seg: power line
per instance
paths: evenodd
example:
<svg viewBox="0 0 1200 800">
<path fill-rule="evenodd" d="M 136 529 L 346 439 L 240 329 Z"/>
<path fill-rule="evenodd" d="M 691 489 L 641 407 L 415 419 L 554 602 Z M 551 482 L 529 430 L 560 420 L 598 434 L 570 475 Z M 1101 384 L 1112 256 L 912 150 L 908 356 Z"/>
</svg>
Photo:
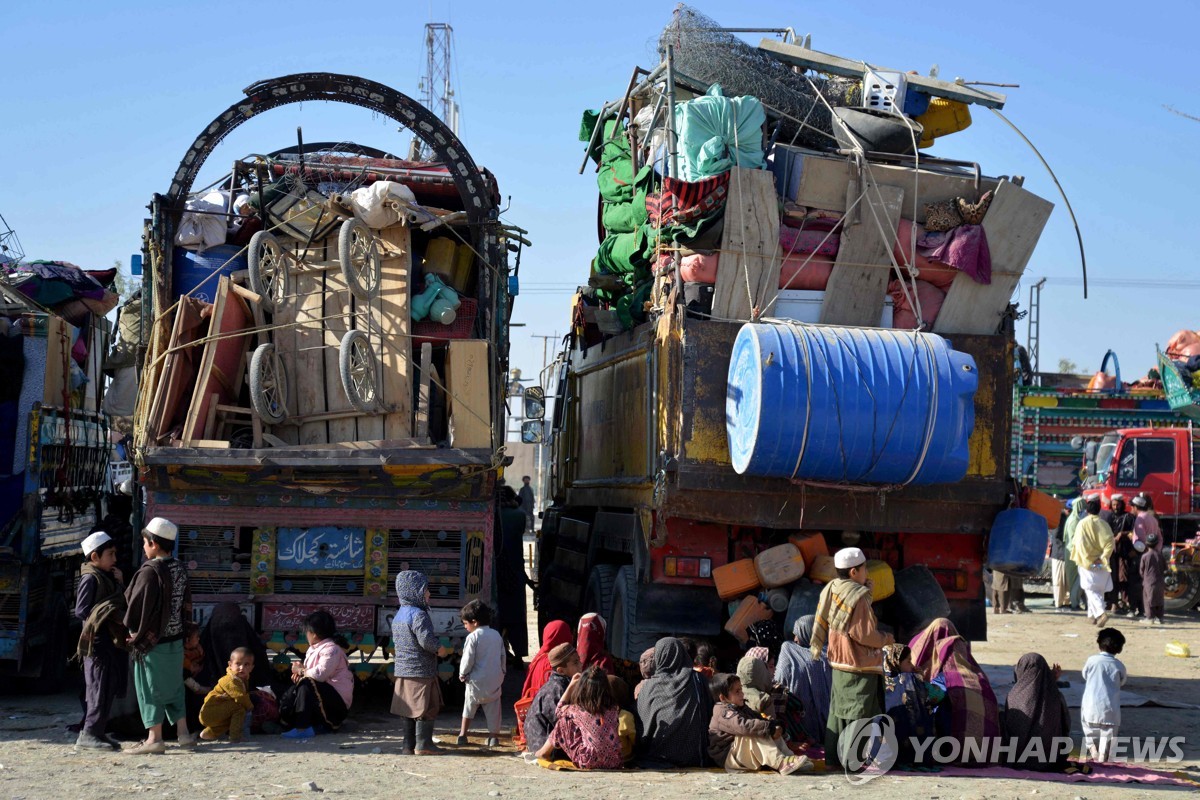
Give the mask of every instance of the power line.
<svg viewBox="0 0 1200 800">
<path fill-rule="evenodd" d="M 1200 289 L 1200 281 L 1190 280 L 1128 278 L 1114 278 L 1102 279 L 1088 278 L 1088 285 L 1094 285 L 1121 288 L 1167 290 L 1188 289 Z M 1049 284 L 1054 284 L 1068 286 L 1077 286 L 1082 284 L 1082 278 L 1065 276 L 1044 276 Z"/>
</svg>

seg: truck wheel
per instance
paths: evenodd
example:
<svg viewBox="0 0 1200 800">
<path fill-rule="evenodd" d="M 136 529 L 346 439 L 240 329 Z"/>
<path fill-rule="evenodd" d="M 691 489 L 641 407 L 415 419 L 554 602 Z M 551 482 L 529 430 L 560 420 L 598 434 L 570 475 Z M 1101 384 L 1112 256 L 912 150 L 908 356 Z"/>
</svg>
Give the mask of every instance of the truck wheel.
<svg viewBox="0 0 1200 800">
<path fill-rule="evenodd" d="M 1187 611 L 1195 605 L 1200 595 L 1200 574 L 1193 572 L 1173 572 L 1167 571 L 1165 578 L 1164 607 L 1165 611 Z"/>
<path fill-rule="evenodd" d="M 613 606 L 615 584 L 618 572 L 618 566 L 609 564 L 601 564 L 595 566 L 591 572 L 586 589 L 583 609 L 584 613 L 596 612 L 607 621 L 611 621 Z"/>
<path fill-rule="evenodd" d="M 644 651 L 654 646 L 659 637 L 659 633 L 639 630 L 636 625 L 637 611 L 638 583 L 636 574 L 632 566 L 627 565 L 619 568 L 616 577 L 612 609 L 612 617 L 609 621 L 608 630 L 609 649 L 617 657 L 636 662 Z"/>
</svg>

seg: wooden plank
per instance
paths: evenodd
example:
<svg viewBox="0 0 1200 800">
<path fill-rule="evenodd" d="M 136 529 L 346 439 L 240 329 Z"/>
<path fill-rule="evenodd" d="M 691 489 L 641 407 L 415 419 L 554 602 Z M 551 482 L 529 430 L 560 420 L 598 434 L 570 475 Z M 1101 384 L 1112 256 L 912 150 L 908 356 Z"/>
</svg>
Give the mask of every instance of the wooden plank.
<svg viewBox="0 0 1200 800">
<path fill-rule="evenodd" d="M 64 387 L 67 385 L 71 344 L 69 325 L 61 318 L 50 314 L 48 321 L 45 377 L 42 404 L 52 407 L 64 407 L 63 397 Z"/>
<path fill-rule="evenodd" d="M 763 38 L 758 49 L 789 65 L 798 66 L 824 73 L 848 77 L 862 77 L 866 65 L 875 71 L 896 72 L 904 73 L 909 86 L 916 87 L 930 95 L 1001 110 L 1006 102 L 1006 95 L 925 76 L 909 74 L 907 70 L 901 70 L 867 64 L 862 61 L 855 61 L 771 39 Z"/>
<path fill-rule="evenodd" d="M 203 431 L 208 421 L 211 395 L 215 394 L 225 400 L 236 399 L 234 393 L 240 386 L 240 374 L 252 326 L 251 313 L 244 300 L 230 290 L 231 282 L 224 275 L 219 282 L 208 331 L 209 340 L 204 346 L 191 401 L 181 437 L 185 441 L 204 438 Z M 245 331 L 245 335 L 229 336 L 239 331 Z"/>
<path fill-rule="evenodd" d="M 981 177 L 980 186 L 976 189 L 973 173 L 953 174 L 937 171 L 871 163 L 869 173 L 877 184 L 903 189 L 906 197 L 901 217 L 924 223 L 924 205 L 960 197 L 972 198 L 998 185 L 998 179 Z M 795 199 L 798 204 L 811 208 L 842 212 L 847 208 L 846 184 L 858 177 L 858 170 L 850 159 L 819 154 L 814 151 L 776 144 L 775 158 L 787 157 L 800 159 L 802 163 L 794 167 L 800 170 L 799 192 Z"/>
<path fill-rule="evenodd" d="M 297 336 L 296 323 L 300 305 L 296 278 L 294 274 L 291 279 L 291 291 L 276 307 L 271 316 L 271 323 L 274 329 L 269 332 L 269 339 L 273 343 L 287 377 L 287 390 L 286 407 L 289 415 L 299 414 L 299 385 L 302 381 L 297 360 L 296 340 Z M 299 444 L 300 428 L 293 426 L 281 426 L 277 429 L 272 429 L 271 433 L 291 445 Z M 288 261 L 288 267 L 294 266 Z"/>
<path fill-rule="evenodd" d="M 382 337 L 381 368 L 382 401 L 391 410 L 383 418 L 383 431 L 381 438 L 390 440 L 407 438 L 413 435 L 413 396 L 412 352 L 410 310 L 410 278 L 412 273 L 411 234 L 406 226 L 392 226 L 379 232 L 380 239 L 403 252 L 403 256 L 383 258 L 382 271 L 376 319 Z"/>
<path fill-rule="evenodd" d="M 429 440 L 429 422 L 432 370 L 432 343 L 424 342 L 421 346 L 420 364 L 418 377 L 419 387 L 415 417 L 415 426 L 414 437 L 419 440 Z"/>
<path fill-rule="evenodd" d="M 492 441 L 492 426 L 489 391 L 490 343 L 483 340 L 453 340 L 449 343 L 446 365 L 446 385 L 448 397 L 450 440 L 451 447 L 462 449 L 491 447 Z"/>
<path fill-rule="evenodd" d="M 827 286 L 820 319 L 822 324 L 874 327 L 879 325 L 884 304 L 887 284 L 894 273 L 888 267 L 904 197 L 904 190 L 894 187 L 868 184 L 868 188 L 851 219 L 845 220 L 837 258 Z M 853 181 L 846 187 L 848 207 L 858 195 L 858 183 Z"/>
<path fill-rule="evenodd" d="M 323 349 L 325 342 L 325 332 L 322 320 L 324 312 L 324 272 L 301 269 L 294 275 L 296 290 L 298 296 L 295 321 L 294 352 L 295 371 L 290 373 L 291 381 L 295 388 L 296 400 L 295 414 L 300 417 L 326 412 L 325 382 L 330 378 L 325 373 L 325 360 Z M 300 424 L 299 445 L 323 444 L 328 442 L 327 424 L 322 420 Z"/>
<path fill-rule="evenodd" d="M 932 330 L 937 333 L 991 334 L 998 330 L 1003 315 L 1053 209 L 1053 204 L 1012 183 L 1005 181 L 999 185 L 982 224 L 988 242 L 993 270 L 991 283 L 986 285 L 977 283 L 965 273 L 957 275 L 948 292 Z"/>
<path fill-rule="evenodd" d="M 328 442 L 332 443 L 354 441 L 357 437 L 355 418 L 359 414 L 346 412 L 354 412 L 340 379 L 339 350 L 341 340 L 351 327 L 353 312 L 353 301 L 344 276 L 340 268 L 324 271 L 324 340 L 325 348 L 322 354 L 324 359 L 326 413 L 336 415 L 327 418 Z M 337 250 L 337 236 L 326 239 L 324 251 L 327 255 Z"/>
<path fill-rule="evenodd" d="M 770 315 L 778 288 L 780 270 L 778 201 L 775 192 L 773 175 L 768 171 L 733 168 L 725 214 L 720 263 L 715 286 L 712 313 L 716 318 L 750 320 L 756 307 L 764 317 Z"/>
</svg>

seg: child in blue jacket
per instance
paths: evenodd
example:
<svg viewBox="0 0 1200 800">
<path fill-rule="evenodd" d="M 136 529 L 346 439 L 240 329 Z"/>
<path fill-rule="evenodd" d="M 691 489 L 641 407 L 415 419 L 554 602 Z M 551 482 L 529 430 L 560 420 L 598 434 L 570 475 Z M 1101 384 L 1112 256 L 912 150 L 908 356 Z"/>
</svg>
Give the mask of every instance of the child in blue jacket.
<svg viewBox="0 0 1200 800">
<path fill-rule="evenodd" d="M 393 620 L 392 630 L 395 653 L 395 683 L 391 712 L 403 718 L 403 754 L 439 755 L 443 752 L 433 744 L 434 723 L 443 703 L 437 673 L 437 656 L 439 644 L 428 610 L 429 591 L 427 577 L 421 572 L 409 570 L 398 573 L 395 583 L 400 606 Z"/>
</svg>

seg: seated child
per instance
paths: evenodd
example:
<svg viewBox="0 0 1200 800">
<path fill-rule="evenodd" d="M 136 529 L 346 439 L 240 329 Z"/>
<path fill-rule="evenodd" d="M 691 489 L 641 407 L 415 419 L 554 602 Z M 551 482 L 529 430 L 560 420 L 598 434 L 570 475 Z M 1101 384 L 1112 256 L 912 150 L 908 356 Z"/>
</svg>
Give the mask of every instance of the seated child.
<svg viewBox="0 0 1200 800">
<path fill-rule="evenodd" d="M 239 742 L 242 738 L 246 714 L 254 708 L 248 684 L 255 662 L 253 653 L 247 648 L 237 648 L 230 655 L 226 674 L 207 695 L 199 714 L 199 721 L 204 726 L 199 738 L 206 740 L 215 740 L 228 732 L 230 742 Z"/>
<path fill-rule="evenodd" d="M 280 720 L 291 729 L 280 735 L 289 739 L 306 739 L 316 735 L 315 725 L 319 724 L 330 730 L 337 730 L 345 719 L 352 701 L 354 680 L 345 652 L 335 639 L 337 633 L 335 620 L 329 612 L 322 609 L 309 614 L 305 619 L 304 632 L 309 645 L 302 664 L 293 664 L 291 678 L 292 684 L 280 700 Z"/>
<path fill-rule="evenodd" d="M 184 685 L 195 695 L 206 695 L 211 688 L 201 684 L 196 680 L 203 668 L 205 657 L 205 652 L 201 644 L 201 633 L 199 625 L 193 622 L 185 622 L 184 627 L 184 656 L 183 660 L 184 678 Z"/>
<path fill-rule="evenodd" d="M 736 675 L 719 673 L 711 680 L 710 689 L 716 702 L 708 731 L 709 737 L 708 754 L 716 764 L 724 766 L 727 771 L 753 771 L 766 767 L 784 775 L 813 770 L 812 762 L 805 756 L 794 756 L 783 743 L 783 726 L 763 718 L 746 707 L 741 682 Z"/>
<path fill-rule="evenodd" d="M 462 622 L 468 633 L 464 645 L 460 663 L 460 681 L 467 684 L 460 731 L 456 744 L 463 747 L 468 743 L 467 736 L 471 720 L 482 707 L 488 727 L 487 747 L 498 747 L 501 712 L 501 691 L 506 669 L 506 649 L 502 636 L 490 626 L 492 611 L 487 605 L 476 599 L 469 602 L 461 611 Z"/>
<path fill-rule="evenodd" d="M 618 769 L 623 765 L 622 748 L 619 733 L 619 708 L 612 694 L 605 671 L 596 664 L 573 676 L 557 707 L 555 725 L 550 735 L 536 754 L 539 759 L 549 759 L 556 748 L 562 751 L 575 766 L 581 769 Z"/>
<path fill-rule="evenodd" d="M 895 723 L 895 731 L 900 749 L 899 758 L 910 763 L 914 755 L 911 742 L 912 737 L 922 738 L 935 735 L 935 724 L 928 687 L 911 662 L 911 649 L 905 644 L 896 643 L 884 647 L 884 711 Z"/>
<path fill-rule="evenodd" d="M 1086 747 L 1090 757 L 1101 762 L 1109 760 L 1113 741 L 1116 737 L 1121 719 L 1120 700 L 1120 688 L 1127 679 L 1126 666 L 1115 656 L 1123 650 L 1125 638 L 1117 628 L 1104 628 L 1098 633 L 1097 642 L 1100 652 L 1090 657 L 1085 664 L 1082 674 L 1085 684 L 1080 716 Z"/>
<path fill-rule="evenodd" d="M 548 655 L 552 671 L 546 682 L 538 692 L 526 716 L 524 727 L 526 742 L 526 750 L 531 753 L 538 753 L 549 738 L 556 724 L 558 704 L 565 692 L 571 678 L 581 672 L 581 661 L 573 645 L 569 644 L 560 644 L 552 649 Z"/>
<path fill-rule="evenodd" d="M 610 690 L 619 710 L 618 717 L 618 736 L 620 740 L 622 757 L 625 762 L 630 761 L 633 757 L 636 741 L 636 717 L 631 709 L 635 708 L 633 698 L 628 685 L 622 678 L 609 674 L 608 679 Z"/>
</svg>

